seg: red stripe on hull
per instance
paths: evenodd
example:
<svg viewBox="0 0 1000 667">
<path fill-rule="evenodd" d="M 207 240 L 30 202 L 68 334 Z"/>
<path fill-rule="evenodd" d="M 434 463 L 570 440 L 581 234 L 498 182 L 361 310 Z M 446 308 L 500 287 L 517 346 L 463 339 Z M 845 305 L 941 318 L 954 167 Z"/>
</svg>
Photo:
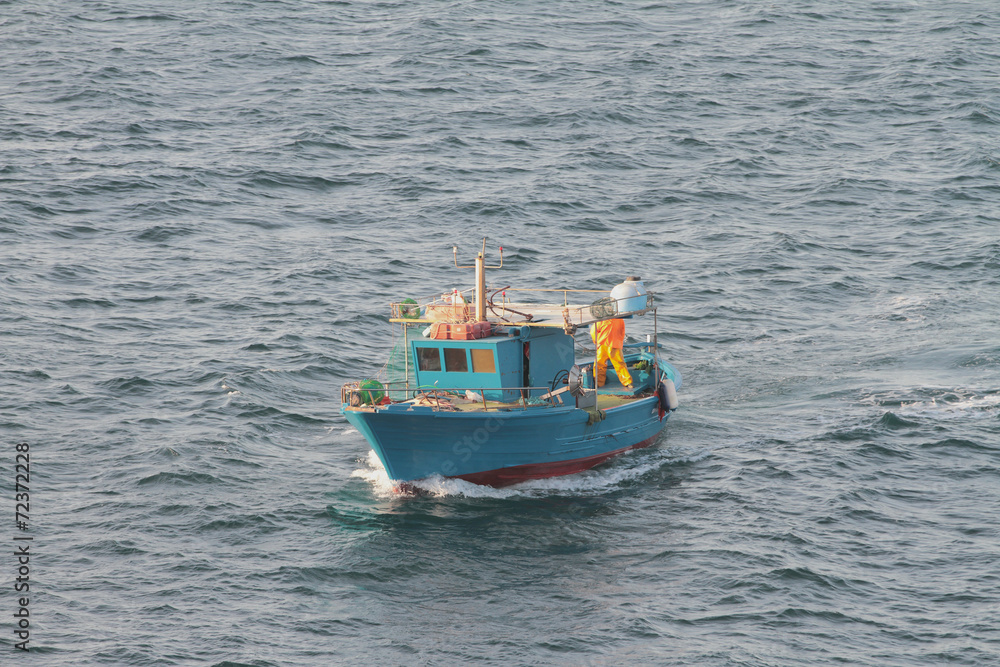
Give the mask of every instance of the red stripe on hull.
<svg viewBox="0 0 1000 667">
<path fill-rule="evenodd" d="M 541 479 L 578 473 L 591 468 L 617 455 L 633 449 L 643 448 L 653 444 L 657 436 L 653 436 L 634 445 L 598 455 L 572 460 L 521 465 L 476 473 L 455 476 L 453 477 L 474 483 L 498 488 L 534 479 Z"/>
</svg>

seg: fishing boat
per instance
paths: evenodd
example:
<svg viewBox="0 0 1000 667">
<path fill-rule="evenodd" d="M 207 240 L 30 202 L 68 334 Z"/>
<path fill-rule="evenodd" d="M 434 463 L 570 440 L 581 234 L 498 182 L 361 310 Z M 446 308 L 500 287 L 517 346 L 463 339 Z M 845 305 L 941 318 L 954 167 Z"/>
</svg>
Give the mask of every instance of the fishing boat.
<svg viewBox="0 0 1000 667">
<path fill-rule="evenodd" d="M 584 471 L 628 450 L 651 446 L 678 405 L 676 393 L 683 381 L 678 370 L 662 358 L 657 337 L 657 303 L 640 278 L 631 277 L 609 291 L 487 288 L 486 270 L 503 268 L 503 247 L 499 251 L 499 265 L 487 267 L 485 240 L 472 265 L 459 266 L 457 247 L 452 250 L 456 268 L 476 270 L 473 288 L 442 293 L 420 300 L 409 298 L 390 304 L 390 321 L 397 330 L 391 358 L 377 376 L 342 386 L 342 414 L 369 442 L 390 478 L 402 486 L 437 475 L 495 487 Z M 652 330 L 643 342 L 625 344 L 624 356 L 633 384 L 625 386 L 611 367 L 603 386 L 596 387 L 595 357 L 578 359 L 575 336 L 602 321 L 619 318 L 635 321 L 651 314 Z"/>
</svg>

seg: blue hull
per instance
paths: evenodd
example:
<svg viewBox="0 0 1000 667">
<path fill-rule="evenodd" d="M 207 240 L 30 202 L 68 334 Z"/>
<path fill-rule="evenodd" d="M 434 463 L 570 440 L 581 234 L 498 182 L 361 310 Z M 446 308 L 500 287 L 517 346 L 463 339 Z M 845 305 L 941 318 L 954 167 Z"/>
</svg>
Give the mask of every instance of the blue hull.
<svg viewBox="0 0 1000 667">
<path fill-rule="evenodd" d="M 666 423 L 669 413 L 661 419 L 659 399 L 654 395 L 605 410 L 605 420 L 587 424 L 592 414 L 574 407 L 546 407 L 478 412 L 441 412 L 429 407 L 390 405 L 374 410 L 353 410 L 344 405 L 344 415 L 367 439 L 383 463 L 390 478 L 399 481 L 409 481 L 439 475 L 499 486 L 529 479 L 579 472 L 625 450 L 651 444 Z"/>
</svg>

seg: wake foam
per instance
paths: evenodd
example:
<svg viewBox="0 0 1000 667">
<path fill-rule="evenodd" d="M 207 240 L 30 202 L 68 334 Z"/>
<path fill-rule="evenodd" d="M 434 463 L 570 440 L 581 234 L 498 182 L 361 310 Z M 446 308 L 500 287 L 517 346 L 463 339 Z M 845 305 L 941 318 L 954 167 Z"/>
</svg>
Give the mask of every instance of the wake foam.
<svg viewBox="0 0 1000 667">
<path fill-rule="evenodd" d="M 898 415 L 905 418 L 919 418 L 939 420 L 986 418 L 994 418 L 1000 410 L 1000 393 L 994 392 L 981 393 L 966 390 L 946 389 L 930 389 L 931 395 L 909 401 L 903 400 L 899 403 Z"/>
<path fill-rule="evenodd" d="M 390 479 L 374 451 L 370 450 L 365 458 L 357 461 L 364 466 L 352 472 L 351 477 L 363 479 L 370 484 L 375 495 L 383 498 L 410 495 L 427 495 L 433 497 L 493 498 L 497 499 L 550 496 L 556 494 L 600 494 L 634 481 L 665 466 L 696 463 L 711 456 L 711 451 L 703 450 L 687 454 L 660 449 L 644 449 L 624 453 L 598 468 L 570 475 L 527 481 L 500 489 L 438 475 L 402 484 Z"/>
</svg>

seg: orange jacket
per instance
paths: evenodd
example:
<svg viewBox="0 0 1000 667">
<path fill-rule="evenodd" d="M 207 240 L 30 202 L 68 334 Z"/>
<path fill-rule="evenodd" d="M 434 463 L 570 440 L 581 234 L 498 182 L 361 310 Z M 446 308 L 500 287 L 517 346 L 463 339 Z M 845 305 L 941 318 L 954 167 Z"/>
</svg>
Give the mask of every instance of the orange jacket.
<svg viewBox="0 0 1000 667">
<path fill-rule="evenodd" d="M 612 319 L 595 323 L 591 327 L 590 331 L 592 339 L 596 345 L 600 346 L 609 344 L 612 348 L 619 349 L 623 348 L 625 333 L 625 322 L 621 319 Z"/>
</svg>

